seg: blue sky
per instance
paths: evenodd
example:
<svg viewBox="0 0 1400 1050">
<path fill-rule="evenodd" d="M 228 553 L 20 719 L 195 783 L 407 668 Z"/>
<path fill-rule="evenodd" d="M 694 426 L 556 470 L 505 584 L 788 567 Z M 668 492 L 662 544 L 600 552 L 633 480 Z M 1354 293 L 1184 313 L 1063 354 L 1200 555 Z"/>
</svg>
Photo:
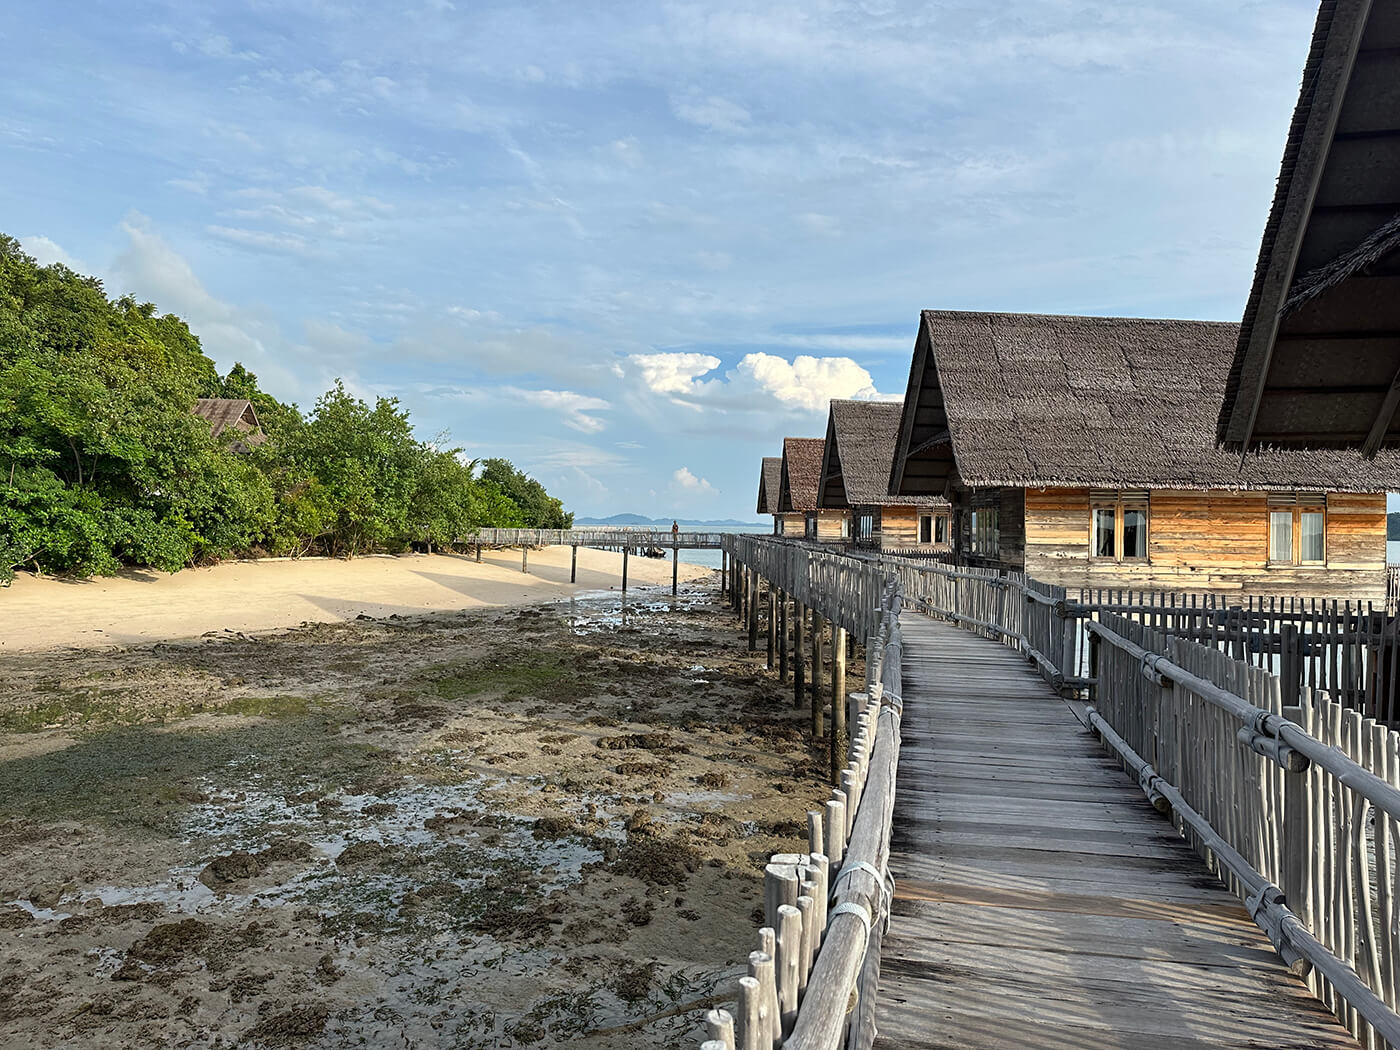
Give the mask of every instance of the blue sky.
<svg viewBox="0 0 1400 1050">
<path fill-rule="evenodd" d="M 0 118 L 0 225 L 44 262 L 59 260 L 188 319 L 222 369 L 241 359 L 272 393 L 308 408 L 337 375 L 359 394 L 400 397 L 424 435 L 444 433 L 475 456 L 508 455 L 580 512 L 752 518 L 759 456 L 777 453 L 784 434 L 820 436 L 829 397 L 902 394 L 920 308 L 952 308 L 1238 319 L 1243 308 L 1316 9 L 1315 0 L 1228 3 L 1201 0 L 799 3 L 657 2 L 645 4 L 325 0 L 9 1 L 0 31 L 7 69 Z"/>
</svg>

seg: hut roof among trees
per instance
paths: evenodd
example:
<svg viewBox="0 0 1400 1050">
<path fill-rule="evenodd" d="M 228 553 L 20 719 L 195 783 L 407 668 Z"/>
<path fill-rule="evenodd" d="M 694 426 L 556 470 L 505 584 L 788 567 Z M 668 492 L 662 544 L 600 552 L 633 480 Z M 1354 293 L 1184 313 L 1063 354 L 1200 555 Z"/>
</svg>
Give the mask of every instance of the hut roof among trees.
<svg viewBox="0 0 1400 1050">
<path fill-rule="evenodd" d="M 1375 492 L 1400 486 L 1400 452 L 1388 450 L 1369 462 L 1356 450 L 1269 450 L 1241 456 L 1216 446 L 1215 411 L 1224 390 L 1238 325 L 1215 322 L 929 311 L 922 315 L 890 490 L 910 495 L 935 491 L 953 476 L 966 486 L 1312 490 Z"/>
<path fill-rule="evenodd" d="M 825 441 L 821 438 L 789 438 L 784 439 L 778 507 L 778 513 L 802 513 L 817 510 L 817 490 L 820 479 Z"/>
<path fill-rule="evenodd" d="M 889 494 L 889 477 L 899 433 L 902 407 L 899 403 L 860 400 L 831 400 L 820 483 L 818 489 L 818 505 L 823 508 L 844 508 L 852 506 L 923 506 L 946 505 L 946 500 L 931 496 L 902 496 Z"/>
<path fill-rule="evenodd" d="M 764 457 L 762 461 L 758 492 L 757 513 L 764 514 L 776 514 L 781 485 L 782 457 Z"/>
<path fill-rule="evenodd" d="M 245 441 L 248 446 L 256 446 L 265 442 L 266 436 L 261 429 L 252 402 L 246 399 L 202 398 L 197 400 L 192 412 L 210 423 L 212 435 L 217 438 L 229 428 L 246 435 Z"/>
<path fill-rule="evenodd" d="M 1216 438 L 1234 450 L 1263 446 L 1362 448 L 1369 455 L 1382 446 L 1400 445 L 1395 409 L 1400 405 L 1400 212 L 1400 22 L 1400 5 L 1390 0 L 1322 0 L 1272 206 L 1217 422 Z"/>
</svg>

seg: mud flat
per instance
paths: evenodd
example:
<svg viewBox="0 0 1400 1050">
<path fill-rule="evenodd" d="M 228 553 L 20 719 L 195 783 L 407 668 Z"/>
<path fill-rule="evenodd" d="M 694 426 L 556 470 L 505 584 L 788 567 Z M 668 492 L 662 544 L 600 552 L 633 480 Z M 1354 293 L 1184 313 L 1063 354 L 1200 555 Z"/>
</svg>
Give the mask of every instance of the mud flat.
<svg viewBox="0 0 1400 1050">
<path fill-rule="evenodd" d="M 695 1010 L 727 992 L 752 942 L 764 858 L 803 846 L 804 813 L 826 794 L 807 724 L 707 588 L 621 610 L 615 597 L 519 608 L 363 619 L 243 636 L 226 633 L 185 642 L 0 654 L 0 1044 L 40 1047 L 663 1047 L 699 1037 Z"/>
<path fill-rule="evenodd" d="M 232 562 L 170 574 L 134 570 L 117 577 L 72 580 L 21 575 L 10 587 L 0 589 L 0 652 L 56 647 L 124 645 L 198 636 L 210 630 L 254 631 L 296 626 L 300 623 L 353 620 L 357 615 L 384 616 L 532 603 L 621 587 L 622 554 L 579 548 L 577 583 L 570 584 L 570 547 L 554 547 L 528 552 L 529 574 L 523 573 L 520 549 L 483 550 L 481 564 L 468 555 L 448 554 Z M 629 560 L 629 587 L 632 592 L 664 586 L 669 597 L 671 562 L 632 556 Z M 707 578 L 712 570 L 682 563 L 678 568 L 681 581 Z"/>
</svg>

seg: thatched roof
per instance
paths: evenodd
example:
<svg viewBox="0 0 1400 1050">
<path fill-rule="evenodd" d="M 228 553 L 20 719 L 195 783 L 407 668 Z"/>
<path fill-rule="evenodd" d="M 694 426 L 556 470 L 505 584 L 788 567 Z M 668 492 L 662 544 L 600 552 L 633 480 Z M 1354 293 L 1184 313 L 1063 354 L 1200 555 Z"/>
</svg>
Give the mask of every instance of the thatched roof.
<svg viewBox="0 0 1400 1050">
<path fill-rule="evenodd" d="M 1400 402 L 1400 274 L 1400 90 L 1400 9 L 1394 0 L 1322 0 L 1255 273 L 1217 421 L 1216 438 L 1233 448 L 1279 445 L 1291 447 L 1360 447 L 1369 453 L 1382 446 L 1400 445 L 1396 410 Z"/>
<path fill-rule="evenodd" d="M 762 460 L 757 503 L 757 514 L 776 514 L 781 483 L 782 457 L 764 457 Z"/>
<path fill-rule="evenodd" d="M 799 513 L 817 510 L 817 487 L 820 479 L 825 439 L 784 438 L 778 513 Z"/>
<path fill-rule="evenodd" d="M 934 435 L 921 454 L 901 436 L 892 484 L 901 485 L 901 467 L 907 475 L 911 455 L 953 456 L 956 474 L 964 486 L 1313 490 L 1373 492 L 1400 487 L 1400 453 L 1387 451 L 1372 462 L 1346 450 L 1275 450 L 1241 456 L 1218 449 L 1214 440 L 1215 409 L 1223 392 L 1238 325 L 1214 322 L 925 311 L 903 421 L 910 424 L 910 405 L 938 405 L 947 436 Z M 932 416 L 922 424 L 930 431 L 939 421 Z"/>
<path fill-rule="evenodd" d="M 850 400 L 831 400 L 821 479 L 818 489 L 818 505 L 823 508 L 844 508 L 854 506 L 947 506 L 947 500 L 930 496 L 899 496 L 889 494 L 889 476 L 899 432 L 902 405 L 898 403 Z"/>
<path fill-rule="evenodd" d="M 241 441 L 254 447 L 266 441 L 266 435 L 262 432 L 251 401 L 244 399 L 202 398 L 197 400 L 192 413 L 210 422 L 212 436 L 218 438 L 225 430 L 232 429 L 247 436 Z"/>
</svg>

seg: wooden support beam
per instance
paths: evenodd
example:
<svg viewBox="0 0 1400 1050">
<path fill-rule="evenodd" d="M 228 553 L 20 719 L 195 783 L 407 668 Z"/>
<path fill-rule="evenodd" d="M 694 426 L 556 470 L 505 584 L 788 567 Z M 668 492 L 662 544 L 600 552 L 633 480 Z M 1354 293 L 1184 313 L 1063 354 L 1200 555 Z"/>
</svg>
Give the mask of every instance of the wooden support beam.
<svg viewBox="0 0 1400 1050">
<path fill-rule="evenodd" d="M 759 578 L 756 570 L 750 570 L 748 574 L 748 589 L 749 595 L 747 615 L 748 633 L 748 650 L 756 653 L 758 646 L 758 606 Z"/>
<path fill-rule="evenodd" d="M 522 545 L 522 573 L 528 574 L 528 545 Z"/>
<path fill-rule="evenodd" d="M 577 579 L 578 545 L 576 544 L 571 546 L 571 572 L 570 583 L 576 583 Z"/>
<path fill-rule="evenodd" d="M 621 591 L 624 597 L 626 596 L 628 577 L 628 568 L 629 548 L 623 547 L 623 560 L 621 586 Z"/>
<path fill-rule="evenodd" d="M 675 597 L 678 593 L 678 558 L 679 546 L 673 546 L 673 567 L 672 590 L 672 596 Z"/>
<path fill-rule="evenodd" d="M 812 618 L 812 631 L 811 721 L 813 736 L 820 737 L 824 732 L 824 705 L 822 685 L 823 662 L 824 618 L 813 609 Z"/>
<path fill-rule="evenodd" d="M 799 710 L 804 706 L 805 698 L 805 644 L 804 633 L 806 610 L 800 602 L 794 601 L 793 642 L 793 651 L 794 706 Z"/>
<path fill-rule="evenodd" d="M 830 752 L 831 779 L 833 784 L 839 784 L 841 771 L 846 767 L 847 735 L 846 704 L 847 630 L 833 625 L 831 701 L 832 717 Z"/>
<path fill-rule="evenodd" d="M 1362 447 L 1362 455 L 1371 459 L 1380 448 L 1393 421 L 1397 407 L 1400 407 L 1400 371 L 1397 371 L 1391 382 L 1377 415 L 1371 426 L 1367 437 Z"/>
<path fill-rule="evenodd" d="M 788 678 L 789 660 L 788 656 L 789 634 L 788 609 L 789 601 L 786 592 L 780 590 L 778 596 L 779 605 L 778 628 L 778 665 L 780 683 L 786 683 Z"/>
<path fill-rule="evenodd" d="M 777 639 L 777 591 L 770 580 L 767 597 L 767 619 L 766 626 L 767 654 L 767 669 L 771 671 L 775 666 L 775 654 Z"/>
</svg>

